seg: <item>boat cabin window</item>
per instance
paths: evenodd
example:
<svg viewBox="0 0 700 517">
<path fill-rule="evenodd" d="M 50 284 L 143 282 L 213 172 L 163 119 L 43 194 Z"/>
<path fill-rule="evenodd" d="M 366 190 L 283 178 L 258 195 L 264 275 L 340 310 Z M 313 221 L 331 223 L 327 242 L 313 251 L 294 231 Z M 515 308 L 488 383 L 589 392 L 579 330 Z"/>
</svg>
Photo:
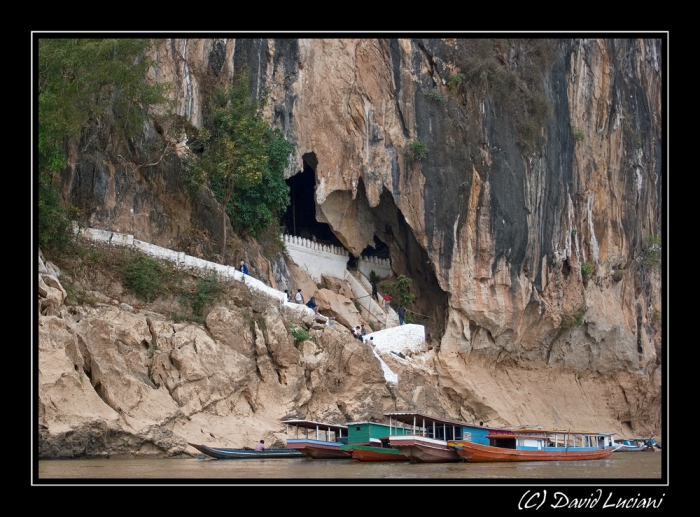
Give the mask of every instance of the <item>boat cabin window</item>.
<svg viewBox="0 0 700 517">
<path fill-rule="evenodd" d="M 516 438 L 490 438 L 490 445 L 496 447 L 512 449 L 516 449 Z"/>
</svg>

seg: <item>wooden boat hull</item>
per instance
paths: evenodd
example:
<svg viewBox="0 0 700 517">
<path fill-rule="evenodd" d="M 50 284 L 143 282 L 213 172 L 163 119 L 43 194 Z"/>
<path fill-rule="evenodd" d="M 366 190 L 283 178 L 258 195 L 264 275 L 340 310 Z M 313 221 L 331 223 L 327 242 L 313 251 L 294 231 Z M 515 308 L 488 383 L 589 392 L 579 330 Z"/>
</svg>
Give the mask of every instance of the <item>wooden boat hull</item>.
<svg viewBox="0 0 700 517">
<path fill-rule="evenodd" d="M 258 459 L 281 458 L 303 457 L 303 455 L 299 450 L 282 448 L 274 449 L 269 449 L 262 451 L 257 451 L 250 449 L 241 449 L 225 448 L 209 447 L 205 445 L 192 443 L 188 442 L 188 444 L 204 454 L 213 458 L 220 459 L 247 459 L 254 458 Z"/>
<path fill-rule="evenodd" d="M 391 438 L 390 444 L 394 448 L 398 449 L 400 453 L 407 457 L 411 463 L 439 463 L 458 462 L 463 460 L 457 453 L 455 449 L 448 447 L 447 442 L 418 436 L 397 436 Z"/>
<path fill-rule="evenodd" d="M 337 442 L 327 442 L 315 440 L 287 439 L 287 448 L 299 450 L 304 455 L 316 459 L 348 459 L 352 457 L 350 452 L 341 450 L 341 443 Z"/>
<path fill-rule="evenodd" d="M 350 453 L 346 451 L 342 451 L 338 449 L 328 449 L 316 447 L 311 446 L 306 448 L 301 451 L 306 456 L 316 459 L 348 459 L 352 457 Z"/>
<path fill-rule="evenodd" d="M 360 446 L 350 445 L 346 450 L 351 453 L 353 459 L 365 462 L 398 461 L 409 461 L 409 458 L 402 454 L 398 449 L 367 446 Z"/>
<path fill-rule="evenodd" d="M 570 461 L 604 459 L 609 457 L 617 447 L 576 451 L 573 447 L 566 450 L 521 450 L 496 447 L 468 442 L 455 442 L 454 450 L 463 459 L 469 462 L 511 462 L 534 461 Z"/>
</svg>

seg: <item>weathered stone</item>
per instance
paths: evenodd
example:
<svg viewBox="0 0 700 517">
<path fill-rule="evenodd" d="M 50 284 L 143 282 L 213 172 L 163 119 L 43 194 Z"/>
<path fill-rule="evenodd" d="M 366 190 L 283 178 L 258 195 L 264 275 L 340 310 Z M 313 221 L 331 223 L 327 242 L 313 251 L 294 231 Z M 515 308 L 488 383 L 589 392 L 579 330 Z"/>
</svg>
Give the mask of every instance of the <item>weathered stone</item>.
<svg viewBox="0 0 700 517">
<path fill-rule="evenodd" d="M 321 289 L 317 291 L 315 299 L 319 309 L 324 315 L 336 317 L 337 322 L 349 328 L 353 328 L 366 323 L 355 306 L 353 301 L 328 289 Z"/>
<path fill-rule="evenodd" d="M 242 289 L 221 303 L 206 320 L 211 336 L 197 324 L 156 323 L 160 350 L 149 356 L 150 335 L 140 306 L 113 287 L 85 287 L 134 308 L 134 314 L 116 307 L 82 308 L 69 319 L 63 309 L 65 294 L 43 281 L 39 287 L 40 331 L 41 373 L 57 380 L 40 385 L 41 436 L 44 454 L 97 454 L 131 447 L 152 453 L 144 444 L 158 428 L 160 451 L 183 452 L 183 440 L 202 441 L 204 429 L 222 445 L 252 445 L 263 432 L 282 441 L 279 419 L 291 413 L 332 421 L 382 416 L 384 410 L 418 410 L 446 417 L 514 425 L 536 424 L 564 428 L 602 428 L 627 435 L 661 430 L 662 327 L 657 315 L 662 308 L 661 274 L 642 264 L 645 236 L 662 234 L 662 101 L 661 46 L 658 39 L 575 39 L 549 40 L 536 50 L 530 40 L 495 40 L 488 59 L 507 63 L 521 97 L 514 100 L 467 77 L 462 90 L 449 90 L 447 82 L 480 55 L 477 39 L 303 39 L 172 39 L 164 41 L 156 54 L 158 79 L 173 84 L 172 94 L 194 125 L 202 127 L 205 90 L 195 69 L 204 70 L 216 44 L 224 76 L 254 63 L 256 87 L 270 87 L 267 115 L 295 146 L 287 177 L 303 169 L 304 160 L 314 169 L 316 221 L 327 222 L 343 245 L 356 257 L 377 237 L 388 246 L 394 272 L 413 278 L 414 310 L 425 324 L 429 350 L 404 359 L 389 353 L 384 360 L 400 378 L 397 386 L 387 387 L 380 367 L 342 325 L 314 331 L 321 353 L 295 349 L 286 324 L 302 316 L 282 307 L 283 323 L 267 315 L 270 303 Z M 98 153 L 74 148 L 62 179 L 63 199 L 81 206 L 94 227 L 131 233 L 138 239 L 205 257 L 217 252 L 221 217 L 215 197 L 205 190 L 191 203 L 181 190 L 180 161 L 174 155 L 148 170 L 148 182 L 123 173 L 125 165 Z M 242 239 L 238 253 L 245 251 L 261 280 L 293 294 L 301 287 L 307 300 L 314 295 L 321 311 L 350 328 L 364 323 L 339 285 L 320 290 L 306 272 L 290 264 L 287 272 Z M 266 328 L 246 336 L 251 326 L 231 315 L 244 306 L 265 315 Z M 542 123 L 529 127 L 536 117 L 519 120 L 519 108 L 539 108 L 544 109 Z M 418 161 L 406 157 L 413 142 L 424 142 L 429 153 Z M 72 429 L 79 438 L 62 449 L 60 443 Z M 69 401 L 52 407 L 49 399 L 58 392 Z M 39 268 L 62 278 L 40 257 Z M 92 380 L 72 387 L 81 372 Z M 434 89 L 442 95 L 441 102 L 424 95 Z M 619 281 L 612 277 L 614 267 L 626 271 Z M 592 275 L 582 275 L 582 264 L 592 264 Z M 93 431 L 99 438 L 91 445 L 84 439 Z M 148 306 L 166 315 L 165 304 Z M 234 423 L 241 436 L 229 437 Z"/>
</svg>

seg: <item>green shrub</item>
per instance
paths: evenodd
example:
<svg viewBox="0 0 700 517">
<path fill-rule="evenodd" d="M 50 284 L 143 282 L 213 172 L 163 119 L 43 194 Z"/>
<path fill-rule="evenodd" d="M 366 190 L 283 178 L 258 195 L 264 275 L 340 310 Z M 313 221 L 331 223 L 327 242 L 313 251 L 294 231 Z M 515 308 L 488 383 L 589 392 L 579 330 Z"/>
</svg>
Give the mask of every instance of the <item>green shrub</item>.
<svg viewBox="0 0 700 517">
<path fill-rule="evenodd" d="M 184 309 L 190 308 L 191 313 L 175 313 L 171 314 L 171 318 L 176 322 L 183 321 L 188 321 L 200 323 L 204 323 L 205 309 L 213 304 L 220 296 L 223 288 L 214 272 L 210 272 L 205 277 L 198 278 L 193 291 L 184 291 L 181 285 L 177 290 L 180 291 L 179 302 Z"/>
<path fill-rule="evenodd" d="M 613 280 L 616 282 L 618 282 L 622 280 L 623 279 L 625 270 L 621 268 L 619 269 L 617 269 L 613 274 Z"/>
<path fill-rule="evenodd" d="M 291 325 L 289 330 L 291 335 L 295 338 L 295 347 L 302 342 L 310 339 L 310 334 L 306 329 L 298 327 Z"/>
<path fill-rule="evenodd" d="M 424 93 L 425 97 L 429 99 L 434 101 L 441 102 L 445 100 L 445 98 L 437 88 L 432 88 L 434 89 L 426 90 Z"/>
<path fill-rule="evenodd" d="M 74 243 L 74 236 L 72 232 L 71 219 L 79 215 L 77 209 L 71 206 L 67 207 L 62 206 L 58 194 L 51 184 L 49 178 L 39 179 L 38 198 L 38 241 L 39 247 L 46 254 L 50 254 L 56 257 L 65 254 Z"/>
<path fill-rule="evenodd" d="M 591 262 L 587 262 L 581 265 L 581 272 L 584 277 L 585 277 L 589 276 L 592 272 L 593 268 L 593 263 Z"/>
<path fill-rule="evenodd" d="M 397 303 L 406 307 L 413 302 L 415 295 L 410 292 L 411 288 L 412 280 L 404 275 L 400 275 L 394 284 L 390 283 L 385 285 L 384 288 L 387 293 L 394 298 Z"/>
<path fill-rule="evenodd" d="M 574 327 L 580 326 L 585 322 L 584 318 L 587 308 L 584 304 L 583 306 L 579 307 L 575 312 L 562 315 L 562 323 L 561 328 L 564 330 L 568 330 Z"/>
<path fill-rule="evenodd" d="M 215 302 L 221 292 L 221 287 L 215 273 L 211 272 L 204 277 L 198 279 L 194 293 L 190 297 L 193 314 L 196 316 L 202 317 L 204 312 L 204 308 Z"/>
<path fill-rule="evenodd" d="M 584 131 L 579 128 L 575 127 L 573 128 L 572 129 L 573 137 L 576 144 L 577 145 L 585 140 L 585 136 Z"/>
<path fill-rule="evenodd" d="M 651 234 L 646 236 L 645 241 L 645 245 L 642 258 L 642 263 L 644 266 L 653 270 L 658 270 L 661 264 L 662 256 L 662 242 L 660 237 Z"/>
<path fill-rule="evenodd" d="M 447 84 L 448 88 L 454 93 L 460 88 L 465 79 L 465 74 L 461 73 L 457 73 L 448 80 Z"/>
<path fill-rule="evenodd" d="M 172 273 L 172 267 L 169 263 L 162 262 L 148 256 L 140 254 L 136 254 L 127 258 L 122 267 L 123 283 L 125 288 L 144 301 L 149 302 L 154 299 L 165 290 L 165 285 L 168 275 Z"/>
<path fill-rule="evenodd" d="M 427 156 L 428 152 L 427 146 L 423 143 L 419 141 L 412 141 L 408 146 L 406 153 L 407 158 L 411 161 L 419 161 Z"/>
</svg>

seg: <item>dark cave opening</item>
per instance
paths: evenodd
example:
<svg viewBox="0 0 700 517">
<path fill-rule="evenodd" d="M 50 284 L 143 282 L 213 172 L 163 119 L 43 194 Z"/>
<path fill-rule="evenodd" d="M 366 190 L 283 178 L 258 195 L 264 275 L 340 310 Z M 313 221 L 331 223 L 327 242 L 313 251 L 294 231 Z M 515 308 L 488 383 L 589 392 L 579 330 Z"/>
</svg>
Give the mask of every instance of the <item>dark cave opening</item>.
<svg viewBox="0 0 700 517">
<path fill-rule="evenodd" d="M 385 243 L 375 235 L 374 238 L 374 246 L 369 245 L 362 251 L 361 255 L 367 257 L 375 257 L 385 259 L 390 259 L 390 250 L 387 244 Z"/>
<path fill-rule="evenodd" d="M 416 315 L 416 323 L 426 325 L 426 338 L 440 339 L 444 332 L 447 307 L 447 293 L 441 288 L 427 253 L 418 242 L 389 191 L 384 188 L 378 206 L 370 208 L 364 200 L 355 206 L 366 214 L 368 209 L 371 217 L 364 221 L 374 227 L 373 245 L 366 246 L 362 252 L 362 256 L 391 259 L 394 275 L 405 275 L 412 280 L 412 292 L 417 296 L 409 309 Z M 286 234 L 302 237 L 319 242 L 345 248 L 335 235 L 328 224 L 317 221 L 315 195 L 316 181 L 315 166 L 317 162 L 314 152 L 303 155 L 303 170 L 286 180 L 290 188 L 290 204 L 281 219 Z M 356 202 L 366 199 L 364 181 L 359 178 Z M 357 259 L 348 252 L 348 267 L 353 270 L 357 265 Z"/>
<path fill-rule="evenodd" d="M 416 295 L 412 307 L 408 307 L 417 317 L 415 322 L 426 326 L 426 339 L 440 339 L 444 332 L 447 310 L 447 293 L 441 288 L 428 254 L 418 242 L 400 209 L 396 206 L 392 194 L 385 188 L 380 197 L 379 205 L 370 209 L 373 216 L 376 235 L 375 240 L 385 245 L 390 255 L 394 275 L 404 275 L 412 280 L 411 292 Z"/>
<path fill-rule="evenodd" d="M 302 237 L 320 242 L 325 244 L 343 247 L 343 245 L 333 233 L 329 225 L 325 223 L 321 223 L 316 220 L 316 208 L 315 195 L 316 182 L 315 171 L 311 164 L 316 164 L 315 154 L 308 153 L 303 156 L 303 170 L 286 180 L 290 188 L 290 204 L 281 218 L 281 223 L 284 227 L 286 234 Z"/>
</svg>

